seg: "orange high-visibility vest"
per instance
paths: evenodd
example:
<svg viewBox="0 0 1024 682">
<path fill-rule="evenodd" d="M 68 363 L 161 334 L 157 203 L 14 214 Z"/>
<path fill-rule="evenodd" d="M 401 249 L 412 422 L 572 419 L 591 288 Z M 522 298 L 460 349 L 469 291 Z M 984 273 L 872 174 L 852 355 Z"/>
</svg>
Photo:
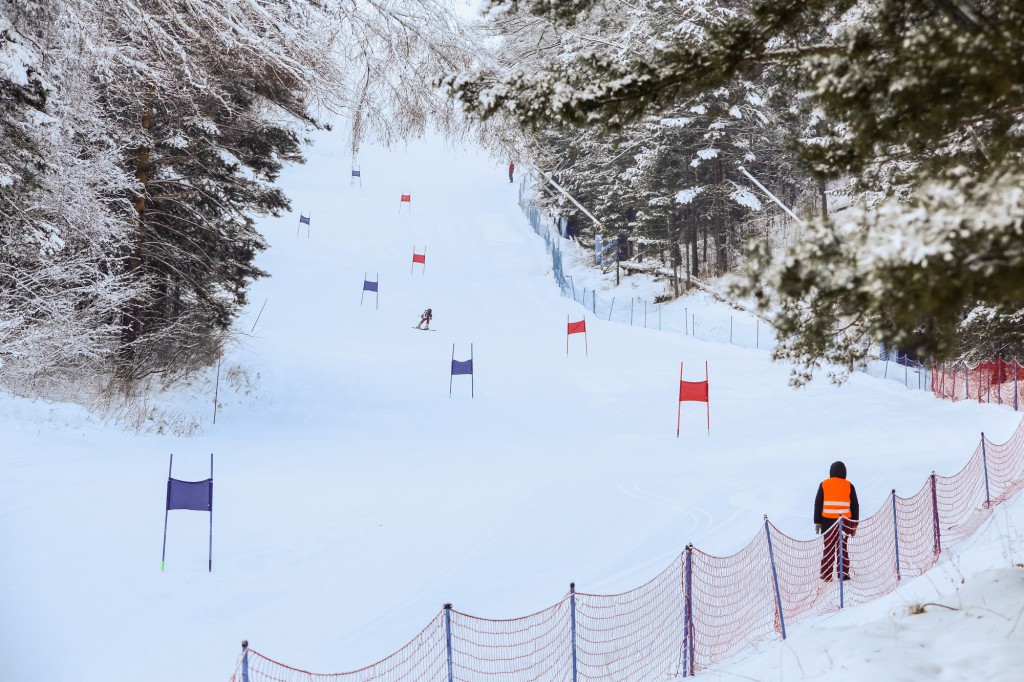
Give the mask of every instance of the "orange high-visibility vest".
<svg viewBox="0 0 1024 682">
<path fill-rule="evenodd" d="M 851 518 L 851 483 L 845 479 L 833 477 L 825 480 L 821 484 L 823 491 L 822 517 L 836 519 L 842 517 Z"/>
</svg>

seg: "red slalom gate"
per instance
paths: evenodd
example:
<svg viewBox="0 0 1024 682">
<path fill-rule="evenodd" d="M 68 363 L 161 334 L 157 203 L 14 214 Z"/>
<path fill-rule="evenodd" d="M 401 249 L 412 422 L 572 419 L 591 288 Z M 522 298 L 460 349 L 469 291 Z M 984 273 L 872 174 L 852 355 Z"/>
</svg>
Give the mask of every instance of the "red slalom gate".
<svg viewBox="0 0 1024 682">
<path fill-rule="evenodd" d="M 697 382 L 683 381 L 683 361 L 680 366 L 679 394 L 677 406 L 677 439 L 680 435 L 681 417 L 681 404 L 688 401 L 699 402 L 704 402 L 706 405 L 707 427 L 708 435 L 710 435 L 709 383 L 707 361 L 705 364 L 705 371 L 706 377 L 704 381 Z"/>
<path fill-rule="evenodd" d="M 413 250 L 412 259 L 412 263 L 410 271 L 411 275 L 413 273 L 415 264 L 420 263 L 422 266 L 422 274 L 425 274 L 425 264 L 426 248 L 424 245 L 424 252 L 421 254 L 416 253 L 416 247 L 414 246 Z"/>
<path fill-rule="evenodd" d="M 567 314 L 567 356 L 569 353 L 569 336 L 573 334 L 580 333 L 584 334 L 585 344 L 585 355 L 589 357 L 587 334 L 585 319 L 575 322 L 570 322 Z"/>
<path fill-rule="evenodd" d="M 892 493 L 875 513 L 856 522 L 840 521 L 825 534 L 805 541 L 782 534 L 767 518 L 750 543 L 729 557 L 716 557 L 689 545 L 670 566 L 645 584 L 621 594 L 603 595 L 576 592 L 575 586 L 553 606 L 522 618 L 495 620 L 464 614 L 447 605 L 404 647 L 376 663 L 348 673 L 318 674 L 287 666 L 248 648 L 244 642 L 232 682 L 456 682 L 623 680 L 662 679 L 694 675 L 760 641 L 786 636 L 786 624 L 875 599 L 896 589 L 904 580 L 923 574 L 991 517 L 994 509 L 1024 488 L 1024 421 L 1006 444 L 994 444 L 983 436 L 964 468 L 951 476 L 929 475 L 921 489 L 907 498 Z M 839 559 L 849 560 L 850 581 L 839 580 Z M 840 558 L 827 551 L 827 544 L 845 548 Z"/>
</svg>

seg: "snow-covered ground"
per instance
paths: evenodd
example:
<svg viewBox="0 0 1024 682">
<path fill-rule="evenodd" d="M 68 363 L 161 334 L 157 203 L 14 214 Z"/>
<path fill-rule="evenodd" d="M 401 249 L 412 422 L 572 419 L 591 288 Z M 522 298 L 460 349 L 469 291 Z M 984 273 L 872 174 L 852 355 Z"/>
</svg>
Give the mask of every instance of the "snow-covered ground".
<svg viewBox="0 0 1024 682">
<path fill-rule="evenodd" d="M 0 681 L 227 680 L 234 668 L 241 639 L 283 663 L 318 672 L 349 671 L 377 660 L 407 642 L 447 601 L 463 612 L 497 618 L 531 614 L 563 597 L 571 580 L 588 593 L 615 593 L 645 582 L 674 560 L 687 542 L 719 556 L 742 548 L 767 516 L 785 533 L 810 538 L 813 495 L 833 459 L 845 460 L 865 514 L 875 512 L 891 491 L 912 494 L 932 470 L 947 474 L 961 469 L 983 431 L 995 442 L 1009 438 L 1020 418 L 1009 409 L 945 401 L 861 374 L 839 388 L 821 379 L 796 392 L 788 386 L 789 368 L 771 364 L 767 352 L 588 318 L 589 356 L 576 336 L 566 356 L 565 318 L 579 319 L 581 307 L 559 296 L 543 246 L 519 211 L 505 160 L 427 140 L 393 152 L 369 150 L 359 160 L 363 187 L 350 185 L 350 167 L 341 137 L 324 135 L 305 166 L 289 170 L 282 179 L 296 211 L 260 225 L 271 245 L 259 263 L 274 276 L 255 285 L 243 331 L 256 330 L 224 360 L 236 380 L 244 367 L 252 387 L 233 392 L 222 383 L 217 423 L 212 425 L 212 384 L 161 400 L 202 423 L 201 436 L 137 435 L 91 418 L 77 407 L 0 397 Z M 787 642 L 770 642 L 702 675 L 712 679 L 980 679 L 1011 679 L 1024 666 L 1022 573 L 1024 509 L 1016 502 L 1004 506 L 962 556 L 878 602 L 791 626 Z M 166 572 L 160 566 L 168 456 L 173 451 L 175 479 L 206 479 L 214 452 L 213 572 L 207 573 L 208 516 L 193 511 L 170 512 Z M 711 434 L 705 434 L 703 405 L 684 405 L 682 439 L 674 437 L 679 361 L 699 375 L 706 360 L 711 366 Z M 455 359 L 475 358 L 474 399 L 467 377 L 457 377 L 448 396 L 453 343 Z M 359 303 L 364 273 L 379 281 L 379 310 L 370 292 Z M 903 605 L 917 601 L 954 605 L 907 616 Z M 412 329 L 426 306 L 435 312 L 430 334 Z M 313 216 L 309 235 L 295 235 L 300 211 Z M 412 254 L 426 248 L 426 269 L 410 273 Z M 411 211 L 399 210 L 402 193 L 412 194 Z"/>
</svg>

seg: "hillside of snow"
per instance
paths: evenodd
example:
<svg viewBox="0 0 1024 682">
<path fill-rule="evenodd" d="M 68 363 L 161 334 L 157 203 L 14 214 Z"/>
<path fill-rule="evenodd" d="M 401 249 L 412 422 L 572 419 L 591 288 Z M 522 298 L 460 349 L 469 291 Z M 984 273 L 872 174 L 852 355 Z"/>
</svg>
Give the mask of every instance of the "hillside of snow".
<svg viewBox="0 0 1024 682">
<path fill-rule="evenodd" d="M 363 186 L 351 184 L 348 156 L 341 136 L 324 134 L 305 165 L 287 170 L 281 182 L 293 200 L 293 214 L 260 223 L 271 246 L 258 263 L 273 276 L 254 285 L 240 343 L 224 360 L 216 424 L 212 424 L 213 376 L 198 388 L 157 399 L 202 427 L 194 438 L 134 433 L 73 406 L 0 397 L 0 614 L 0 681 L 227 680 L 233 672 L 241 640 L 289 666 L 326 673 L 358 669 L 404 645 L 449 601 L 462 612 L 501 619 L 533 613 L 562 598 L 571 580 L 588 593 L 614 593 L 638 586 L 670 564 L 688 542 L 711 554 L 731 555 L 760 530 L 764 514 L 789 535 L 809 539 L 814 492 L 834 459 L 845 460 L 866 516 L 882 506 L 891 490 L 910 495 L 932 471 L 953 474 L 968 460 L 982 431 L 997 443 L 1010 437 L 1021 417 L 1008 408 L 937 400 L 927 393 L 859 373 L 839 388 L 820 378 L 799 391 L 788 387 L 789 367 L 771 364 L 768 352 L 587 318 L 588 342 L 575 335 L 566 354 L 566 321 L 582 318 L 582 306 L 558 295 L 547 253 L 516 204 L 518 184 L 507 182 L 507 161 L 430 139 L 393 152 L 369 148 L 358 161 Z M 1023 663 L 1022 504 L 1005 504 L 962 555 L 880 601 L 795 625 L 786 642 L 768 642 L 701 676 L 724 679 L 1010 679 Z M 206 479 L 214 454 L 213 571 L 206 571 L 210 517 L 193 511 L 170 512 L 165 572 L 160 567 L 169 454 L 178 480 Z M 702 404 L 684 404 L 680 439 L 675 434 L 679 362 L 691 380 L 711 376 L 710 435 Z M 453 358 L 474 360 L 475 376 L 449 378 Z M 952 605 L 908 616 L 903 607 L 916 601 Z M 435 312 L 430 333 L 412 329 L 427 306 Z M 364 276 L 378 282 L 379 298 L 362 290 Z M 425 267 L 412 267 L 412 253 L 425 253 Z"/>
</svg>

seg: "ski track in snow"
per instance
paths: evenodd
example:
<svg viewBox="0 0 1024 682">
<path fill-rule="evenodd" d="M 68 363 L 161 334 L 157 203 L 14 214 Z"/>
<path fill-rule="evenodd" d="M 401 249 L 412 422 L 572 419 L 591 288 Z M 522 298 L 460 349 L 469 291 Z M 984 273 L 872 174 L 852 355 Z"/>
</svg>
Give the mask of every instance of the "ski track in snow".
<svg viewBox="0 0 1024 682">
<path fill-rule="evenodd" d="M 151 680 L 224 680 L 230 676 L 241 640 L 289 665 L 325 673 L 355 669 L 388 655 L 420 630 L 447 601 L 463 612 L 498 618 L 526 615 L 558 601 L 574 580 L 581 591 L 610 594 L 636 587 L 664 569 L 689 542 L 714 555 L 733 554 L 760 530 L 764 513 L 786 534 L 810 538 L 813 495 L 833 459 L 845 459 L 867 516 L 883 504 L 891 488 L 907 496 L 923 485 L 928 472 L 953 473 L 967 461 L 982 430 L 996 441 L 1009 436 L 1019 419 L 1012 411 L 969 403 L 953 404 L 860 374 L 838 389 L 821 378 L 799 392 L 788 388 L 788 368 L 771 364 L 767 353 L 595 320 L 588 313 L 589 358 L 579 337 L 565 354 L 565 318 L 580 319 L 582 307 L 558 296 L 544 248 L 519 211 L 502 161 L 428 140 L 394 152 L 368 150 L 360 160 L 364 187 L 350 187 L 340 136 L 322 135 L 308 165 L 287 170 L 281 181 L 293 200 L 293 214 L 260 223 L 272 246 L 258 261 L 273 277 L 254 284 L 241 328 L 248 332 L 265 298 L 268 302 L 253 337 L 225 359 L 260 374 L 256 398 L 222 389 L 217 425 L 209 424 L 212 393 L 181 393 L 160 400 L 201 417 L 206 432 L 193 439 L 130 434 L 87 418 L 79 408 L 0 397 L 6 445 L 0 464 L 0 592 L 5 627 L 0 642 L 2 680 Z M 209 452 L 215 453 L 213 573 L 206 572 L 208 517 L 194 512 L 170 512 L 166 572 L 158 571 L 168 453 L 175 452 L 175 479 L 198 480 L 208 476 Z M 679 361 L 711 365 L 711 436 L 706 435 L 703 405 L 684 404 L 681 439 L 674 432 Z M 453 342 L 456 360 L 467 359 L 473 343 L 476 398 L 470 399 L 469 377 L 457 376 L 447 396 Z M 435 334 L 410 331 L 425 307 L 434 309 Z M 379 311 L 369 291 L 359 303 L 363 274 L 380 279 Z M 426 271 L 410 274 L 411 256 L 426 245 Z M 310 237 L 294 235 L 300 212 L 311 216 Z M 799 644 L 762 643 L 770 659 Z M 813 647 L 815 620 L 795 627 Z M 812 677 L 823 656 L 802 652 Z M 397 211 L 401 193 L 412 193 L 411 212 Z M 833 628 L 853 617 L 825 618 Z M 861 611 L 884 619 L 882 607 Z"/>
</svg>

